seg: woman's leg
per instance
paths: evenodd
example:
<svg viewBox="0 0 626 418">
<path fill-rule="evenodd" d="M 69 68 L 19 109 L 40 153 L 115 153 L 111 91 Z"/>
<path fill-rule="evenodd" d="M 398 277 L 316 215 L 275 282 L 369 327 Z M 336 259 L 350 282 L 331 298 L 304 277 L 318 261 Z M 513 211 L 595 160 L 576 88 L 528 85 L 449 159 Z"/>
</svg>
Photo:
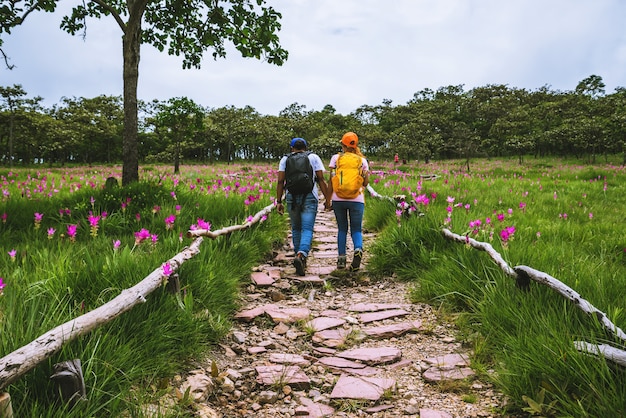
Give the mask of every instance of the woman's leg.
<svg viewBox="0 0 626 418">
<path fill-rule="evenodd" d="M 338 256 L 345 256 L 346 254 L 347 237 L 348 229 L 348 209 L 347 204 L 351 202 L 337 201 L 333 201 L 333 209 L 335 216 L 338 228 L 337 238 Z"/>
</svg>

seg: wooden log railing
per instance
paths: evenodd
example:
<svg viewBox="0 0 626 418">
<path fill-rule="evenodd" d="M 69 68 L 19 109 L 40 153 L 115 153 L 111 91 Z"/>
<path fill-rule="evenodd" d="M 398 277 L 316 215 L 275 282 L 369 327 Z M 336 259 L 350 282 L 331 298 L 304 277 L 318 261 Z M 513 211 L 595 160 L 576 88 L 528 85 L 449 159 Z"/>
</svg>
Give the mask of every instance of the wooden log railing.
<svg viewBox="0 0 626 418">
<path fill-rule="evenodd" d="M 46 359 L 50 357 L 61 349 L 64 344 L 90 332 L 99 326 L 108 322 L 128 311 L 137 305 L 146 302 L 146 296 L 154 291 L 164 284 L 168 280 L 160 266 L 133 287 L 122 290 L 119 295 L 103 305 L 87 313 L 58 326 L 42 335 L 30 343 L 16 350 L 0 359 L 0 392 L 8 385 Z M 267 206 L 243 224 L 224 228 L 216 231 L 200 230 L 189 231 L 188 236 L 195 237 L 191 244 L 166 262 L 170 265 L 172 272 L 176 271 L 183 263 L 198 254 L 204 236 L 215 239 L 219 236 L 248 228 L 257 222 L 274 208 L 274 204 Z"/>
<path fill-rule="evenodd" d="M 547 286 L 571 301 L 577 307 L 587 314 L 595 316 L 607 331 L 626 343 L 626 333 L 620 328 L 610 321 L 605 313 L 599 310 L 577 292 L 562 282 L 548 274 L 527 266 L 520 265 L 513 268 L 509 266 L 501 255 L 488 243 L 478 241 L 468 236 L 456 234 L 443 227 L 442 232 L 445 238 L 462 243 L 478 250 L 485 251 L 507 276 L 514 278 L 519 286 L 523 287 L 527 286 L 531 280 Z M 583 341 L 573 341 L 574 346 L 577 350 L 590 355 L 600 356 L 626 368 L 626 350 L 603 344 L 594 344 Z M 385 200 L 398 201 L 392 197 L 381 195 L 368 185 L 367 189 L 372 197 Z"/>
<path fill-rule="evenodd" d="M 577 307 L 588 314 L 596 317 L 607 331 L 626 343 L 626 333 L 620 328 L 610 321 L 605 313 L 599 310 L 577 292 L 557 279 L 545 273 L 526 266 L 518 266 L 511 268 L 502 257 L 490 244 L 478 241 L 469 237 L 456 234 L 445 228 L 441 231 L 445 237 L 454 241 L 463 243 L 479 250 L 485 251 L 507 275 L 516 279 L 519 285 L 524 286 L 531 280 L 547 286 L 571 301 Z M 577 350 L 588 354 L 601 356 L 622 366 L 626 366 L 626 351 L 606 345 L 597 345 L 582 341 L 575 341 L 574 345 Z"/>
</svg>

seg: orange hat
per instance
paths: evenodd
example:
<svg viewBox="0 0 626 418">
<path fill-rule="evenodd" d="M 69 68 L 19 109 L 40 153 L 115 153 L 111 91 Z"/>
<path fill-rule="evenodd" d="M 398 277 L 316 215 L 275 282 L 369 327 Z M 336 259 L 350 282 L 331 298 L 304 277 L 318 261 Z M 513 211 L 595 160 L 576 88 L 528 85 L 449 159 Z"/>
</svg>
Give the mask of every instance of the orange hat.
<svg viewBox="0 0 626 418">
<path fill-rule="evenodd" d="M 343 135 L 343 136 L 341 140 L 341 143 L 347 147 L 352 148 L 356 148 L 358 144 L 358 136 L 353 132 L 348 132 Z"/>
</svg>

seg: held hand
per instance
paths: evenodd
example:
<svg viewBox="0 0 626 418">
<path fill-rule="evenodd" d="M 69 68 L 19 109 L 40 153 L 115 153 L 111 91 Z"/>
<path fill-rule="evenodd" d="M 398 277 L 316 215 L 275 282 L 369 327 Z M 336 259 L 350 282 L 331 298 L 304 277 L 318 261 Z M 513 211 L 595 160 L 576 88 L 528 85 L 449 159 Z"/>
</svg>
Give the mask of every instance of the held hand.
<svg viewBox="0 0 626 418">
<path fill-rule="evenodd" d="M 276 206 L 277 213 L 280 215 L 283 215 L 284 213 L 284 205 L 281 203 L 277 203 Z"/>
</svg>

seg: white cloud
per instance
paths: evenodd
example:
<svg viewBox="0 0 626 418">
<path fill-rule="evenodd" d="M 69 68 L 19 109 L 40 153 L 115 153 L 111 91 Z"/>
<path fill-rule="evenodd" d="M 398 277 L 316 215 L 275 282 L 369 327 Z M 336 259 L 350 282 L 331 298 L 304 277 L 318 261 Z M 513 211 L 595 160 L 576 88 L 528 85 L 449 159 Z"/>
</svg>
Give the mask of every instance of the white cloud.
<svg viewBox="0 0 626 418">
<path fill-rule="evenodd" d="M 489 84 L 502 84 L 532 90 L 546 85 L 559 90 L 573 90 L 578 82 L 594 73 L 602 77 L 610 94 L 616 86 L 626 86 L 626 37 L 621 19 L 626 13 L 626 4 L 618 0 L 507 0 L 271 0 L 270 4 L 283 14 L 280 42 L 290 53 L 289 60 L 281 67 L 241 57 L 231 48 L 226 59 L 214 61 L 208 52 L 202 70 L 182 70 L 180 58 L 157 52 L 150 46 L 143 46 L 140 68 L 139 97 L 146 100 L 186 96 L 206 107 L 250 105 L 262 114 L 275 114 L 295 102 L 317 111 L 330 103 L 341 113 L 346 114 L 365 104 L 376 105 L 389 98 L 396 105 L 405 103 L 424 87 L 435 90 L 443 86 L 463 84 L 466 90 Z M 58 28 L 61 14 L 31 15 L 23 27 L 4 39 L 4 49 L 17 67 L 14 71 L 0 70 L 0 85 L 22 84 L 29 95 L 44 96 L 47 106 L 56 103 L 63 96 L 93 97 L 100 94 L 122 95 L 121 31 L 111 18 L 89 22 L 86 40 L 68 35 Z"/>
</svg>

